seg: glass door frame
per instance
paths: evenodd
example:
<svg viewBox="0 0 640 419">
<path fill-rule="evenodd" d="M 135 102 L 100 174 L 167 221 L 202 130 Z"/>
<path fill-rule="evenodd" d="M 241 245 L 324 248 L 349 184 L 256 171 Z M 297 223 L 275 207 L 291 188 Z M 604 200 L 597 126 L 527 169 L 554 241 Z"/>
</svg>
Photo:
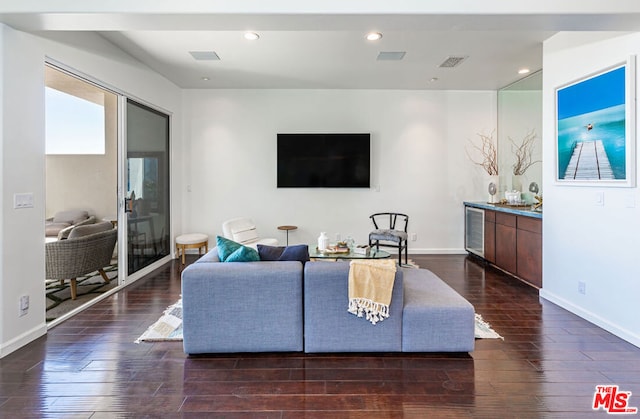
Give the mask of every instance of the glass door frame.
<svg viewBox="0 0 640 419">
<path fill-rule="evenodd" d="M 171 185 L 171 172 L 173 168 L 171 163 L 172 127 L 172 113 L 166 110 L 142 100 L 134 96 L 121 93 L 118 98 L 118 135 L 119 139 L 118 160 L 118 225 L 123 227 L 118 229 L 118 276 L 120 285 L 125 285 L 133 282 L 156 269 L 173 258 L 172 240 L 173 236 L 171 214 L 171 198 L 172 194 Z M 126 210 L 127 202 L 127 155 L 128 151 L 127 128 L 127 104 L 129 100 L 167 116 L 168 120 L 168 178 L 167 184 L 169 197 L 169 221 L 168 226 L 170 243 L 168 255 L 129 275 L 128 270 L 128 214 Z"/>
<path fill-rule="evenodd" d="M 117 186 L 116 190 L 118 237 L 117 243 L 118 261 L 118 286 L 111 290 L 93 299 L 82 306 L 70 312 L 47 324 L 47 328 L 54 327 L 80 311 L 104 299 L 169 261 L 173 258 L 174 252 L 172 239 L 173 235 L 173 221 L 169 218 L 168 230 L 169 234 L 169 251 L 168 255 L 129 276 L 127 270 L 128 263 L 127 256 L 128 239 L 127 234 L 127 219 L 124 211 L 126 188 L 127 139 L 126 134 L 126 104 L 129 99 L 168 116 L 168 154 L 169 168 L 167 188 L 169 195 L 169 212 L 172 207 L 172 173 L 173 168 L 172 161 L 172 138 L 173 116 L 172 112 L 152 104 L 61 62 L 49 56 L 44 56 L 43 67 L 48 66 L 116 95 L 117 109 Z"/>
</svg>

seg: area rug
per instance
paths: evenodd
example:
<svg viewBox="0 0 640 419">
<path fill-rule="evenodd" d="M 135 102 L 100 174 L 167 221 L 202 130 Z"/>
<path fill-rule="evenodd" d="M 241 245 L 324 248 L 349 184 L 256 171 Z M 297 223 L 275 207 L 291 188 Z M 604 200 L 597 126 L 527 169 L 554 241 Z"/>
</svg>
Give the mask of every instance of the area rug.
<svg viewBox="0 0 640 419">
<path fill-rule="evenodd" d="M 135 343 L 148 342 L 177 341 L 182 341 L 183 337 L 182 332 L 182 300 L 180 299 L 174 304 L 167 308 L 159 320 L 149 327 L 139 338 L 135 340 Z M 488 323 L 484 321 L 481 315 L 476 313 L 475 316 L 475 338 L 480 339 L 505 339 L 494 331 Z"/>
<path fill-rule="evenodd" d="M 480 314 L 476 313 L 475 316 L 475 339 L 500 339 L 504 340 L 504 338 L 492 329 L 492 327 L 484 320 Z"/>
<path fill-rule="evenodd" d="M 101 294 L 118 286 L 117 270 L 118 268 L 115 263 L 104 268 L 105 272 L 110 279 L 110 283 L 105 283 L 100 274 L 96 271 L 84 276 L 77 278 L 77 296 L 76 300 L 71 300 L 70 281 L 66 280 L 62 285 L 59 280 L 49 280 L 45 282 L 46 310 L 46 321 L 49 322 L 69 312 L 91 300 Z"/>
<path fill-rule="evenodd" d="M 182 301 L 181 299 L 166 309 L 160 319 L 150 326 L 139 338 L 135 340 L 135 343 L 146 342 L 175 341 L 182 341 L 183 337 L 182 330 Z"/>
<path fill-rule="evenodd" d="M 419 267 L 412 259 L 408 259 L 407 262 L 408 263 L 402 263 L 400 266 L 404 268 L 420 269 L 419 268 Z"/>
</svg>

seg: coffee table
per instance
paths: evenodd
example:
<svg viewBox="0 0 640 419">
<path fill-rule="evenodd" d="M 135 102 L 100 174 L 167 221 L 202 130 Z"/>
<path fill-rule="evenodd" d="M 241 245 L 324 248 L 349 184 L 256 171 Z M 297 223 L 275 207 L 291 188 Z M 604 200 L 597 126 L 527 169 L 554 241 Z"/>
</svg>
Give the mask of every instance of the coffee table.
<svg viewBox="0 0 640 419">
<path fill-rule="evenodd" d="M 363 254 L 355 253 L 351 251 L 343 253 L 323 252 L 318 251 L 317 247 L 313 246 L 309 246 L 309 257 L 317 259 L 381 259 L 390 257 L 392 255 L 390 253 L 383 250 L 377 250 L 373 246 L 368 254 Z"/>
</svg>

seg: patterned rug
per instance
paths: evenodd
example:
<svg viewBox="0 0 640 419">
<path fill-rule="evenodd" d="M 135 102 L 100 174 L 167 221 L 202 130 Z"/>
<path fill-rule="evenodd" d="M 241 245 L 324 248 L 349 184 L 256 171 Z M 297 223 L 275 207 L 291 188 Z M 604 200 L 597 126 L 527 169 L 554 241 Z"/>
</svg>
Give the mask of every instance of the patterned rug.
<svg viewBox="0 0 640 419">
<path fill-rule="evenodd" d="M 419 269 L 419 267 L 412 259 L 408 259 L 406 264 L 404 263 L 403 263 L 399 266 L 406 268 Z"/>
<path fill-rule="evenodd" d="M 166 309 L 160 319 L 150 326 L 139 338 L 135 340 L 135 343 L 146 342 L 173 341 L 183 341 L 182 326 L 182 301 L 181 299 Z"/>
<path fill-rule="evenodd" d="M 182 341 L 183 337 L 182 332 L 182 299 L 167 308 L 159 320 L 149 327 L 139 338 L 135 340 L 135 343 L 148 342 L 173 341 Z M 488 323 L 484 321 L 481 315 L 476 313 L 475 318 L 475 338 L 480 339 L 505 339 L 494 331 Z"/>
<path fill-rule="evenodd" d="M 476 313 L 475 316 L 475 338 L 480 339 L 500 339 L 504 340 L 504 338 L 492 329 L 490 325 L 485 321 L 480 314 Z"/>
<path fill-rule="evenodd" d="M 46 321 L 49 322 L 93 299 L 98 295 L 118 286 L 117 273 L 117 263 L 104 268 L 105 273 L 111 279 L 110 283 L 105 283 L 100 274 L 96 271 L 84 276 L 77 278 L 77 296 L 76 300 L 71 300 L 70 281 L 66 280 L 62 285 L 59 280 L 47 280 L 45 284 L 46 308 Z"/>
</svg>

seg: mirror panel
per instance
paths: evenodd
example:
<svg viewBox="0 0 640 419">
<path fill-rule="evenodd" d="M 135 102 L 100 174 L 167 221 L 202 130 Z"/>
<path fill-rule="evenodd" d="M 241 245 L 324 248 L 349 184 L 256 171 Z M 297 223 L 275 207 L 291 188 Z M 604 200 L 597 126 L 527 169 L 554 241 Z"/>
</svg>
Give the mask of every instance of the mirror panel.
<svg viewBox="0 0 640 419">
<path fill-rule="evenodd" d="M 527 203 L 533 201 L 533 194 L 529 192 L 529 186 L 531 182 L 536 182 L 541 188 L 542 182 L 542 77 L 542 69 L 498 91 L 498 121 L 497 136 L 499 176 L 498 195 L 500 199 L 504 198 L 505 191 L 514 190 L 514 180 L 517 185 L 518 179 L 513 177 L 513 167 L 516 160 L 511 139 L 519 146 L 527 135 L 533 131 L 535 135 L 532 148 L 532 160 L 538 162 L 530 166 L 520 178 L 523 197 Z"/>
</svg>

